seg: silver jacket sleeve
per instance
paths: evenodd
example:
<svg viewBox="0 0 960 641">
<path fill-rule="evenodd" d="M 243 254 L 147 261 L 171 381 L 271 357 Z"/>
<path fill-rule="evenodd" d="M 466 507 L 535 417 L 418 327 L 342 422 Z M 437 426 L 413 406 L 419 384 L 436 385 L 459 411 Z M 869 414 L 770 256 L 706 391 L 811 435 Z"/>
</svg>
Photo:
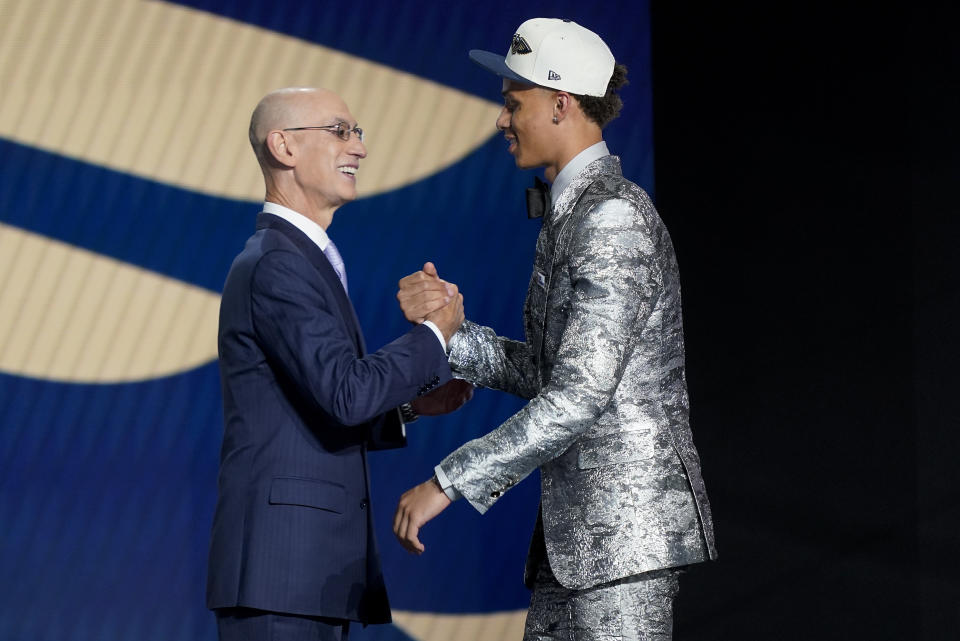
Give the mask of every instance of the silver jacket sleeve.
<svg viewBox="0 0 960 641">
<path fill-rule="evenodd" d="M 451 355 L 455 355 L 457 365 L 454 369 L 456 375 L 471 382 L 475 385 L 504 391 L 530 400 L 537 394 L 539 387 L 539 378 L 527 344 L 497 336 L 492 329 L 478 325 L 466 320 L 451 339 L 449 347 Z"/>
</svg>

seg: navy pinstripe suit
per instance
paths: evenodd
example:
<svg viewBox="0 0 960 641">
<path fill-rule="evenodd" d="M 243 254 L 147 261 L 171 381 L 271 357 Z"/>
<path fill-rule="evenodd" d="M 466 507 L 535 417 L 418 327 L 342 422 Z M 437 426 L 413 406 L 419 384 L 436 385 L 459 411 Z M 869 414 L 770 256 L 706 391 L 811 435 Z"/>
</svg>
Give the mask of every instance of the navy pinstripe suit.
<svg viewBox="0 0 960 641">
<path fill-rule="evenodd" d="M 406 443 L 396 407 L 451 379 L 443 347 L 428 327 L 418 326 L 377 352 L 368 355 L 354 310 L 334 271 L 320 249 L 297 228 L 277 216 L 260 213 L 256 231 L 233 264 L 225 284 L 220 312 L 219 349 L 225 424 L 209 563 L 207 605 L 212 608 L 244 607 L 289 614 L 319 616 L 373 623 L 390 622 L 390 612 L 370 517 L 367 450 L 402 446 Z"/>
</svg>

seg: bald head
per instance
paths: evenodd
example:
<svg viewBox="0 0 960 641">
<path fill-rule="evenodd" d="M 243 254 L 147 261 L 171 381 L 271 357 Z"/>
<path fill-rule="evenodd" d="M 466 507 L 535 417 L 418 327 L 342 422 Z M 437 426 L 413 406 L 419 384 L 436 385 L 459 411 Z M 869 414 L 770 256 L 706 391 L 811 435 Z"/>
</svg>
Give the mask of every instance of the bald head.
<svg viewBox="0 0 960 641">
<path fill-rule="evenodd" d="M 367 154 L 358 124 L 341 98 L 331 91 L 312 88 L 287 88 L 274 91 L 263 97 L 252 114 L 249 129 L 249 138 L 263 173 L 265 185 L 265 200 L 285 206 L 313 220 L 325 228 L 332 220 L 333 212 L 343 204 L 357 198 L 357 177 L 361 161 Z"/>
<path fill-rule="evenodd" d="M 312 121 L 318 111 L 347 112 L 346 106 L 341 98 L 329 90 L 313 88 L 285 88 L 270 92 L 261 99 L 252 114 L 249 129 L 249 139 L 260 165 L 265 168 L 268 155 L 265 143 L 269 131 L 294 127 L 315 125 Z"/>
</svg>

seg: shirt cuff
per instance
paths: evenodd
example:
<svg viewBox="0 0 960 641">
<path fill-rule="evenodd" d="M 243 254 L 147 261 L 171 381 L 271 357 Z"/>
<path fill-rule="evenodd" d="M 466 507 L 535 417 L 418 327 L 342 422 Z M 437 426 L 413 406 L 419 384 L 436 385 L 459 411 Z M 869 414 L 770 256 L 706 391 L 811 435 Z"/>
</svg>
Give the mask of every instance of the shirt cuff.
<svg viewBox="0 0 960 641">
<path fill-rule="evenodd" d="M 462 495 L 451 483 L 439 464 L 434 469 L 434 473 L 441 487 L 446 495 L 451 501 L 455 501 L 462 497 Z"/>
<path fill-rule="evenodd" d="M 442 347 L 446 352 L 447 345 L 442 333 L 434 322 L 428 320 L 424 320 L 422 324 L 430 328 L 439 340 Z"/>
</svg>

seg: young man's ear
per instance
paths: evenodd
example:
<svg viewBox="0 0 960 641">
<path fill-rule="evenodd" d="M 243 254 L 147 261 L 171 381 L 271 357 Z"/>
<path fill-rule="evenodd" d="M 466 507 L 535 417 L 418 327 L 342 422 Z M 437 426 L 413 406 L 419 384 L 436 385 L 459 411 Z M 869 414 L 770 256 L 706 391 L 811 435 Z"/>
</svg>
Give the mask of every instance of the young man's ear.
<svg viewBox="0 0 960 641">
<path fill-rule="evenodd" d="M 564 119 L 568 113 L 571 105 L 572 98 L 569 93 L 562 91 L 558 91 L 555 95 L 555 102 L 553 110 L 553 122 L 558 123 Z"/>
</svg>

